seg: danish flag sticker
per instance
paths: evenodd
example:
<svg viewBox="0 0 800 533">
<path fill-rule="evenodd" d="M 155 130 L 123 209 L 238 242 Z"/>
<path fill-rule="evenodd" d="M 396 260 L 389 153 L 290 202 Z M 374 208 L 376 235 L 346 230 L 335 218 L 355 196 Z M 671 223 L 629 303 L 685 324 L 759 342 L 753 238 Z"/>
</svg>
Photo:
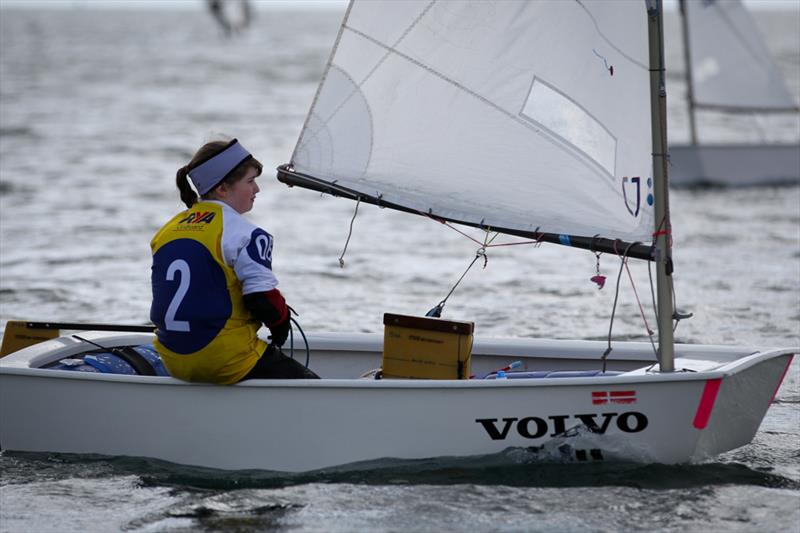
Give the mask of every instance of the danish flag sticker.
<svg viewBox="0 0 800 533">
<path fill-rule="evenodd" d="M 595 405 L 616 404 L 632 404 L 636 402 L 636 391 L 631 390 L 629 391 L 594 391 L 591 393 L 592 399 L 592 403 Z"/>
</svg>

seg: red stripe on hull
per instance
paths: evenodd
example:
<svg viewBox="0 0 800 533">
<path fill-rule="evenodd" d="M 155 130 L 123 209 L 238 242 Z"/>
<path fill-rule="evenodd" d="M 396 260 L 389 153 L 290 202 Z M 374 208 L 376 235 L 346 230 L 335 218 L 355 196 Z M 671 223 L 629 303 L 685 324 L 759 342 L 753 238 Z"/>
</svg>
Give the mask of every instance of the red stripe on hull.
<svg viewBox="0 0 800 533">
<path fill-rule="evenodd" d="M 693 422 L 693 426 L 698 429 L 704 429 L 707 425 L 711 415 L 718 393 L 722 380 L 721 378 L 706 380 L 705 385 L 695 417 Z"/>
</svg>

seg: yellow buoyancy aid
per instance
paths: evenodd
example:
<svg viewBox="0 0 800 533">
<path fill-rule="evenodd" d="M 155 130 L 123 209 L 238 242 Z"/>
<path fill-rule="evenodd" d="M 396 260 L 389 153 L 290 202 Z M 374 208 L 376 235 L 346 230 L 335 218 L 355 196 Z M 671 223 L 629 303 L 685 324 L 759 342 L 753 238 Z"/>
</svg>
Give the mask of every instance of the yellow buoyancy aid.
<svg viewBox="0 0 800 533">
<path fill-rule="evenodd" d="M 225 225 L 223 206 L 213 202 L 199 202 L 190 209 L 175 216 L 156 233 L 151 243 L 153 258 L 152 274 L 153 302 L 151 309 L 151 320 L 157 326 L 155 346 L 172 376 L 183 380 L 229 384 L 236 383 L 250 371 L 268 346 L 256 336 L 261 325 L 244 306 L 241 283 L 232 267 L 226 264 L 222 252 L 222 237 Z"/>
</svg>

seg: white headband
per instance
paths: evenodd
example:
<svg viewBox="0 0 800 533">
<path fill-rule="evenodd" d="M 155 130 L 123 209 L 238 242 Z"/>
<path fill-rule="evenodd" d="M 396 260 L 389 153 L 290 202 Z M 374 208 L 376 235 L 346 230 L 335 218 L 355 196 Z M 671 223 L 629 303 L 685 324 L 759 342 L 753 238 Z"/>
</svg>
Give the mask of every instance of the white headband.
<svg viewBox="0 0 800 533">
<path fill-rule="evenodd" d="M 245 160 L 251 157 L 251 154 L 234 139 L 230 142 L 228 146 L 219 153 L 190 170 L 188 174 L 199 194 L 203 195 L 214 188 L 217 185 Z"/>
</svg>

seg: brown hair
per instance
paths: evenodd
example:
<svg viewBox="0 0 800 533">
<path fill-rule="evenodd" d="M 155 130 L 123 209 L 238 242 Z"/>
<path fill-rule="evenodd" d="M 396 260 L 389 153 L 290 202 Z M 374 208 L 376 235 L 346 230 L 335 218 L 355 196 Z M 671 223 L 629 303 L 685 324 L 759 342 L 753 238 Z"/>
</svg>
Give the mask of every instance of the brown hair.
<svg viewBox="0 0 800 533">
<path fill-rule="evenodd" d="M 199 200 L 197 192 L 190 186 L 188 175 L 189 171 L 199 164 L 208 160 L 220 153 L 230 145 L 231 141 L 220 140 L 209 142 L 202 146 L 194 155 L 189 163 L 177 171 L 176 178 L 176 184 L 180 194 L 181 201 L 190 209 Z M 233 170 L 221 181 L 205 194 L 201 196 L 203 200 L 209 198 L 213 191 L 223 183 L 232 184 L 244 177 L 250 167 L 255 169 L 260 176 L 263 166 L 259 161 L 252 157 L 248 157 Z"/>
</svg>

